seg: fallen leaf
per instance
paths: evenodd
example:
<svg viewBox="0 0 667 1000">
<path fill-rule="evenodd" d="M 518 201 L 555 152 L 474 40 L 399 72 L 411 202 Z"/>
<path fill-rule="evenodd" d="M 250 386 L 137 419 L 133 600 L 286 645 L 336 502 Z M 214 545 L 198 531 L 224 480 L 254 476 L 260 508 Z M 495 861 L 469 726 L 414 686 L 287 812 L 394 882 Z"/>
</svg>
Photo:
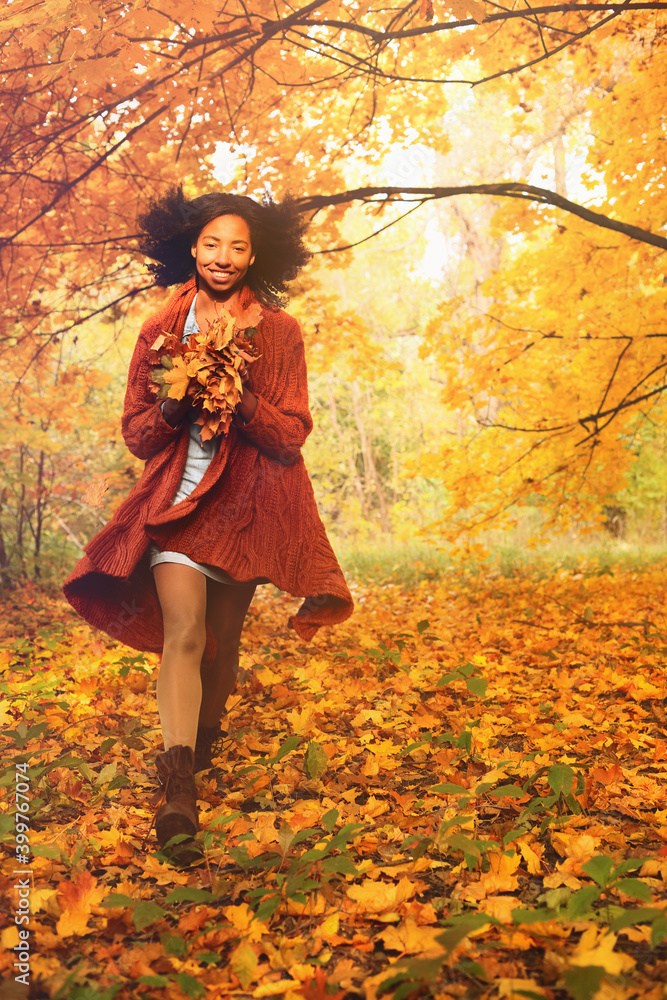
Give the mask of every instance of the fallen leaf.
<svg viewBox="0 0 667 1000">
<path fill-rule="evenodd" d="M 92 928 L 88 928 L 88 921 L 91 914 L 92 907 L 98 905 L 106 894 L 105 886 L 98 886 L 97 880 L 88 871 L 84 871 L 70 881 L 61 882 L 57 889 L 57 898 L 61 911 L 55 932 L 62 938 L 74 935 L 84 935 L 92 932 Z"/>
</svg>

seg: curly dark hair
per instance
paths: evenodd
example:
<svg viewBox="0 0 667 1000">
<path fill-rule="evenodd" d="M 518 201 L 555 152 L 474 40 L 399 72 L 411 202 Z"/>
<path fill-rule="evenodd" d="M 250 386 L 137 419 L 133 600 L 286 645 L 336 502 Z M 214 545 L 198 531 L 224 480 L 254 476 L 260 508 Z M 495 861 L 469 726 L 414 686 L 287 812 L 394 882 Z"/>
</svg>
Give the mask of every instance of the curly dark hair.
<svg viewBox="0 0 667 1000">
<path fill-rule="evenodd" d="M 147 211 L 139 216 L 138 224 L 142 234 L 139 241 L 139 252 L 156 262 L 148 265 L 157 285 L 163 287 L 185 282 L 196 272 L 191 247 L 197 240 L 203 228 L 219 216 L 232 214 L 243 218 L 249 227 L 254 263 L 247 273 L 245 282 L 264 305 L 282 306 L 288 282 L 296 277 L 312 255 L 302 243 L 307 223 L 297 210 L 294 200 L 288 197 L 278 205 L 267 194 L 261 204 L 248 197 L 221 192 L 211 192 L 187 201 L 180 186 L 171 189 L 166 195 L 151 201 Z"/>
</svg>

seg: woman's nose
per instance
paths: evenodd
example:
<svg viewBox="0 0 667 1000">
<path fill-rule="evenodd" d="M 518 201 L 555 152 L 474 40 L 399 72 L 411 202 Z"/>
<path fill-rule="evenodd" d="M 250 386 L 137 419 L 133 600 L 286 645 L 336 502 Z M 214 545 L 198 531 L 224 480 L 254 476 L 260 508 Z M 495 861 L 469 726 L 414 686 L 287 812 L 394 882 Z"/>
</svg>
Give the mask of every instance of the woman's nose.
<svg viewBox="0 0 667 1000">
<path fill-rule="evenodd" d="M 228 247 L 220 246 L 216 255 L 216 263 L 221 264 L 229 264 L 231 260 L 231 256 L 230 251 Z"/>
</svg>

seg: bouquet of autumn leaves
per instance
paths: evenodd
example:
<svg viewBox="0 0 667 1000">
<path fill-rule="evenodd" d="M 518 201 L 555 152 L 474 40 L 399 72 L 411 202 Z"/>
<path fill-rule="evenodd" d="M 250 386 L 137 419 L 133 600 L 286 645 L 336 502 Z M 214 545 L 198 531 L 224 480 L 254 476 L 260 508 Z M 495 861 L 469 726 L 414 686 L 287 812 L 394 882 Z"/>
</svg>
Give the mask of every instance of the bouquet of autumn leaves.
<svg viewBox="0 0 667 1000">
<path fill-rule="evenodd" d="M 234 317 L 225 310 L 209 325 L 207 332 L 200 331 L 191 334 L 186 342 L 182 342 L 176 335 L 169 333 L 160 334 L 152 345 L 148 357 L 153 369 L 151 376 L 158 400 L 170 399 L 183 400 L 192 379 L 196 379 L 197 387 L 193 397 L 193 406 L 202 408 L 196 422 L 201 425 L 200 437 L 203 442 L 228 431 L 235 408 L 241 399 L 249 365 L 259 357 L 253 341 L 262 313 L 261 306 L 255 302 L 239 317 Z"/>
</svg>

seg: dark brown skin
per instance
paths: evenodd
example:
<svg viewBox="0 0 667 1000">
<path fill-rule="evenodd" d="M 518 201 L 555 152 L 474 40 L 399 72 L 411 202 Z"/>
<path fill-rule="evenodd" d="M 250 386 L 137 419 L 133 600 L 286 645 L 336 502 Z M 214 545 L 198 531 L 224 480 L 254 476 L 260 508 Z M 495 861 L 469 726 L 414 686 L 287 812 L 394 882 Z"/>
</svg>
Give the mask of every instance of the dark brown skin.
<svg viewBox="0 0 667 1000">
<path fill-rule="evenodd" d="M 197 381 L 191 380 L 185 395 L 182 400 L 176 400 L 171 398 L 167 398 L 162 409 L 163 417 L 170 426 L 175 427 L 180 424 L 188 411 L 191 408 L 194 394 L 197 388 Z"/>
</svg>

